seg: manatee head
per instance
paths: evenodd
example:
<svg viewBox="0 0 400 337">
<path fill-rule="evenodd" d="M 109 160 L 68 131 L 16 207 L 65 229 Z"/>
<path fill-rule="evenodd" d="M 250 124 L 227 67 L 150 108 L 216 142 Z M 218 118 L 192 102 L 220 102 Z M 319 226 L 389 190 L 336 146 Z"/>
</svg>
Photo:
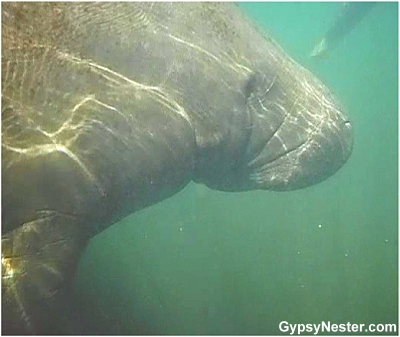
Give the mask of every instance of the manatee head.
<svg viewBox="0 0 400 337">
<path fill-rule="evenodd" d="M 242 91 L 245 98 L 241 109 L 246 111 L 247 120 L 242 127 L 243 132 L 241 148 L 241 153 L 230 162 L 220 163 L 207 171 L 214 172 L 202 181 L 211 188 L 226 191 L 244 191 L 258 189 L 280 191 L 287 191 L 305 188 L 316 184 L 329 178 L 343 166 L 352 152 L 353 140 L 352 127 L 346 114 L 337 100 L 327 87 L 310 72 L 296 63 L 276 45 L 270 40 L 262 60 L 259 65 L 253 67 L 257 70 L 250 74 L 244 82 Z"/>
</svg>

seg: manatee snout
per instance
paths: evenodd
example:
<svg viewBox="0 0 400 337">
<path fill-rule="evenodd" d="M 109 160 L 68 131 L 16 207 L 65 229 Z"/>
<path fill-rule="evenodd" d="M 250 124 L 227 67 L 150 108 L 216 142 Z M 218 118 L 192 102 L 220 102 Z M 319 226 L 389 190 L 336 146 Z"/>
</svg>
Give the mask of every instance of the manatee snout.
<svg viewBox="0 0 400 337">
<path fill-rule="evenodd" d="M 331 106 L 322 106 L 321 109 L 326 109 L 326 113 L 330 116 L 326 120 L 322 120 L 319 127 L 307 137 L 307 140 L 294 151 L 292 161 L 289 155 L 286 160 L 282 160 L 281 165 L 288 168 L 285 173 L 293 179 L 289 190 L 303 188 L 320 182 L 330 177 L 342 167 L 349 157 L 352 151 L 353 140 L 352 125 L 343 112 L 334 105 Z M 284 183 L 283 185 L 277 186 L 276 190 L 279 190 L 281 186 L 286 190 Z M 292 162 L 295 162 L 294 166 L 288 167 Z"/>
<path fill-rule="evenodd" d="M 250 99 L 249 104 L 255 118 L 249 150 L 254 157 L 249 163 L 250 177 L 256 188 L 280 191 L 294 190 L 307 187 L 318 183 L 331 176 L 342 167 L 352 153 L 353 139 L 352 127 L 348 117 L 331 92 L 314 76 L 306 70 L 300 67 L 294 69 L 289 66 L 290 71 L 284 71 L 275 75 L 272 80 L 266 80 L 258 87 L 260 92 L 253 95 Z M 265 128 L 266 115 L 271 123 Z"/>
</svg>

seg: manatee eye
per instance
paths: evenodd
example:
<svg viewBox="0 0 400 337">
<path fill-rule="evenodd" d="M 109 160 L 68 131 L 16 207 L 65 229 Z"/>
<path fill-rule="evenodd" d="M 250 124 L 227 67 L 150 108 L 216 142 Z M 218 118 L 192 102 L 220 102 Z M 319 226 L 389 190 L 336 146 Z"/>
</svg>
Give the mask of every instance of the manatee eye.
<svg viewBox="0 0 400 337">
<path fill-rule="evenodd" d="M 251 73 L 245 83 L 243 90 L 243 94 L 244 94 L 246 100 L 254 93 L 256 86 L 257 88 L 256 82 L 257 84 L 257 76 L 255 73 Z"/>
<path fill-rule="evenodd" d="M 261 99 L 264 99 L 270 92 L 274 88 L 276 88 L 276 82 L 277 74 L 270 74 L 252 73 L 248 78 L 244 86 L 243 93 L 246 99 L 247 100 L 255 95 Z"/>
</svg>

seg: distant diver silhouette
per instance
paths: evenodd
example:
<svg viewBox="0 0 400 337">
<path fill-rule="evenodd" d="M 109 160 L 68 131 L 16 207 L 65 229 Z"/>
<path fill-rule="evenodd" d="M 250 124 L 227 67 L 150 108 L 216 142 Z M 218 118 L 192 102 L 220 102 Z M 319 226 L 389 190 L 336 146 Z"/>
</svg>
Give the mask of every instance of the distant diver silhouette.
<svg viewBox="0 0 400 337">
<path fill-rule="evenodd" d="M 362 19 L 374 6 L 377 2 L 345 2 L 343 5 L 339 13 L 334 22 L 320 41 L 314 48 L 310 55 L 312 57 L 320 58 L 328 56 L 328 52 L 336 47 L 347 34 L 353 30 Z"/>
</svg>

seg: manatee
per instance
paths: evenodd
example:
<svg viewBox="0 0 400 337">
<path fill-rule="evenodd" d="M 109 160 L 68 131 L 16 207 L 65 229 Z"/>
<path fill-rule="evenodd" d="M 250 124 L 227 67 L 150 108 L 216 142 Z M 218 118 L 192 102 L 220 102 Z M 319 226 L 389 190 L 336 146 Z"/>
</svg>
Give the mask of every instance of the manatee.
<svg viewBox="0 0 400 337">
<path fill-rule="evenodd" d="M 191 181 L 222 191 L 247 191 L 256 189 L 286 191 L 304 188 L 327 179 L 346 163 L 352 148 L 352 129 L 347 117 L 333 95 L 315 76 L 292 60 L 273 40 L 254 26 L 235 5 L 225 3 L 3 3 L 2 9 L 2 333 L 54 333 L 81 254 L 91 238 L 127 215 L 156 203 L 177 193 Z"/>
</svg>

